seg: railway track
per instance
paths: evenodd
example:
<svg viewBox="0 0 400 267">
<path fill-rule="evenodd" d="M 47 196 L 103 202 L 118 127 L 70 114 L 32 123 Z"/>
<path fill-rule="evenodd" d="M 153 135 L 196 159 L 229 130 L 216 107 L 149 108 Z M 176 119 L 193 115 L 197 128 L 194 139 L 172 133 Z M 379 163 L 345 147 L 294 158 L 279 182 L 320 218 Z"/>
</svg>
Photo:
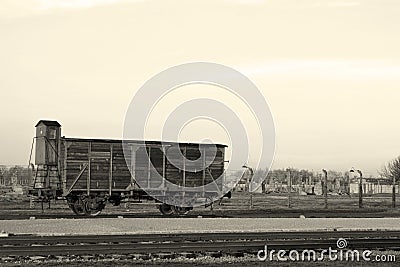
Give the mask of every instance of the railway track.
<svg viewBox="0 0 400 267">
<path fill-rule="evenodd" d="M 254 253 L 268 245 L 269 249 L 324 249 L 329 247 L 336 248 L 336 243 L 339 238 L 347 239 L 349 249 L 400 249 L 400 231 L 319 231 L 317 232 L 261 232 L 255 233 L 251 232 L 239 233 L 191 233 L 157 234 L 113 235 L 102 235 L 98 236 L 92 235 L 48 236 L 24 235 L 13 235 L 0 238 L 0 256 L 31 256 L 38 255 L 43 256 L 82 255 L 125 254 L 142 253 L 146 254 L 169 253 L 196 253 L 213 252 L 228 253 L 243 252 Z"/>
<path fill-rule="evenodd" d="M 300 214 L 308 218 L 399 218 L 400 214 L 396 212 L 388 212 L 385 210 L 355 212 L 351 210 L 333 210 L 329 211 L 315 210 L 272 210 L 270 209 L 238 210 L 231 209 L 233 210 L 220 210 L 210 211 L 206 210 L 202 211 L 195 211 L 183 216 L 173 215 L 167 217 L 175 217 L 196 218 L 200 216 L 204 218 L 299 218 Z M 9 210 L 0 212 L 0 222 L 3 220 L 26 220 L 32 217 L 39 219 L 86 219 L 109 218 L 116 218 L 121 215 L 125 218 L 165 218 L 165 216 L 156 211 L 121 212 L 103 213 L 95 217 L 78 216 L 67 211 L 60 211 L 49 213 L 34 212 L 31 210 Z"/>
</svg>

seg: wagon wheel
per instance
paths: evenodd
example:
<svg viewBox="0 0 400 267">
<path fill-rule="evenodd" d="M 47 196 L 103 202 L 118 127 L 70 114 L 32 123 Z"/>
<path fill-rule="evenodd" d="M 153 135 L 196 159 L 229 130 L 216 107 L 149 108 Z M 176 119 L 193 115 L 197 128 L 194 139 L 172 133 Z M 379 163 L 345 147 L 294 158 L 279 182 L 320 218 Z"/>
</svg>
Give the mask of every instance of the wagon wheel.
<svg viewBox="0 0 400 267">
<path fill-rule="evenodd" d="M 85 215 L 92 217 L 94 217 L 100 214 L 102 210 L 103 209 L 98 209 L 94 210 L 90 209 L 89 210 L 85 208 Z"/>
<path fill-rule="evenodd" d="M 84 204 L 83 206 L 84 210 L 84 214 L 91 217 L 94 217 L 100 214 L 103 209 L 104 209 L 105 205 L 104 203 L 98 203 L 96 207 L 97 208 L 92 208 L 91 205 L 90 200 L 89 202 L 86 198 L 83 202 Z"/>
<path fill-rule="evenodd" d="M 171 205 L 169 205 L 164 203 L 158 206 L 158 207 L 161 213 L 166 216 L 171 216 L 174 212 L 174 211 Z"/>
<path fill-rule="evenodd" d="M 186 215 L 190 212 L 191 208 L 187 207 L 183 207 L 173 206 L 172 209 L 174 214 L 177 215 L 181 216 L 182 215 Z"/>
<path fill-rule="evenodd" d="M 83 202 L 78 199 L 74 200 L 76 201 L 68 202 L 69 207 L 76 215 L 81 216 L 85 215 L 84 206 L 83 207 Z"/>
</svg>

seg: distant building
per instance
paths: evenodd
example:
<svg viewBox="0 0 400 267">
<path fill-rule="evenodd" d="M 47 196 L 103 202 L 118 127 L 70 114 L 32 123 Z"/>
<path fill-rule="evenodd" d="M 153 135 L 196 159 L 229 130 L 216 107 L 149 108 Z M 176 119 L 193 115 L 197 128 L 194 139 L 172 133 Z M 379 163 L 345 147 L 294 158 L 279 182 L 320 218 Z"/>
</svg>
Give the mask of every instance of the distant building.
<svg viewBox="0 0 400 267">
<path fill-rule="evenodd" d="M 388 194 L 392 193 L 392 181 L 388 179 L 380 178 L 363 178 L 362 185 L 364 194 Z M 350 194 L 358 194 L 359 192 L 359 179 L 356 178 L 351 180 L 350 185 Z M 396 185 L 396 193 L 400 192 L 399 191 L 399 187 L 400 186 Z"/>
</svg>

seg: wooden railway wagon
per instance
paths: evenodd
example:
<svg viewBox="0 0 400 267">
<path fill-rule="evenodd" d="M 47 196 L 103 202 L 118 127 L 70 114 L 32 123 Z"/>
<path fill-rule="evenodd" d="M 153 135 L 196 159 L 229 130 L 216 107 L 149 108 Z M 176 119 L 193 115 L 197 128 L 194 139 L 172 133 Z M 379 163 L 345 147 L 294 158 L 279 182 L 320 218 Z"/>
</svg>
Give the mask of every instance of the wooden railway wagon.
<svg viewBox="0 0 400 267">
<path fill-rule="evenodd" d="M 199 201 L 210 203 L 219 199 L 224 189 L 224 180 L 216 178 L 224 176 L 224 163 L 225 145 L 165 142 L 151 141 L 124 141 L 120 140 L 69 138 L 61 137 L 61 127 L 58 122 L 41 120 L 36 126 L 36 149 L 35 157 L 36 171 L 31 194 L 47 199 L 54 197 L 65 197 L 71 210 L 76 214 L 94 216 L 100 213 L 108 202 L 114 205 L 119 205 L 122 199 L 127 197 L 137 199 L 153 199 L 159 202 L 159 209 L 165 215 L 186 213 Z M 193 161 L 203 156 L 203 164 L 200 168 L 187 170 L 182 160 L 183 169 L 176 166 L 176 161 L 180 159 L 178 151 L 189 161 Z M 209 184 L 216 185 L 206 190 L 178 190 L 167 182 L 189 188 L 194 188 Z M 174 199 L 184 197 L 186 205 L 171 205 Z M 165 179 L 155 179 L 157 175 Z M 206 160 L 212 163 L 206 165 Z"/>
</svg>

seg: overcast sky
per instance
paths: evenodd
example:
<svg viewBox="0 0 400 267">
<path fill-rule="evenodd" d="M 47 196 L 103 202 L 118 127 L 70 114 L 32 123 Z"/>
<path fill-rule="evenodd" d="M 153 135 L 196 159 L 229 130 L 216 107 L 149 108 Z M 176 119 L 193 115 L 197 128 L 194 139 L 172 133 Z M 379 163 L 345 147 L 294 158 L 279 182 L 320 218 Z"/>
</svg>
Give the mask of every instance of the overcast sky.
<svg viewBox="0 0 400 267">
<path fill-rule="evenodd" d="M 260 89 L 270 105 L 275 120 L 277 144 L 274 168 L 293 167 L 319 170 L 323 168 L 345 171 L 354 166 L 374 175 L 382 164 L 400 154 L 400 127 L 398 118 L 400 113 L 400 2 L 387 0 L 324 0 L 287 1 L 283 0 L 169 1 L 125 0 L 28 0 L 24 1 L 0 0 L 0 84 L 1 92 L 0 115 L 0 164 L 27 164 L 35 125 L 39 119 L 56 119 L 63 125 L 63 136 L 76 137 L 121 138 L 125 112 L 134 93 L 145 81 L 166 68 L 186 62 L 209 61 L 233 67 L 249 77 Z M 200 139 L 199 133 L 211 134 L 198 128 L 204 127 L 200 122 L 184 132 L 183 140 Z M 225 142 L 223 135 L 215 126 L 216 141 Z M 172 103 L 179 100 L 170 97 Z"/>
</svg>

